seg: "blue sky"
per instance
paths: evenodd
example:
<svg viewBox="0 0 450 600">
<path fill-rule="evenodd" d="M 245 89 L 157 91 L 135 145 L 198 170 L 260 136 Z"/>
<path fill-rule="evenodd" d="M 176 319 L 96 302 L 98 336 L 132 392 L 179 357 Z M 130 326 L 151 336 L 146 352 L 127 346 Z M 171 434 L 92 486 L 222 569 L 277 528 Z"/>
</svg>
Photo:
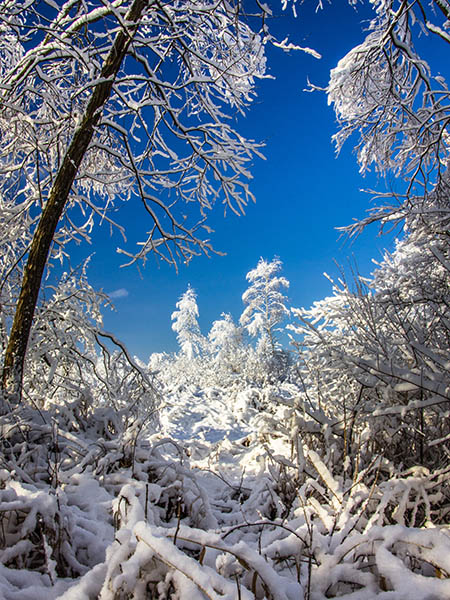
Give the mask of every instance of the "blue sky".
<svg viewBox="0 0 450 600">
<path fill-rule="evenodd" d="M 348 224 L 355 218 L 361 218 L 369 207 L 370 196 L 361 192 L 359 188 L 382 187 L 374 176 L 360 177 L 350 143 L 337 159 L 330 138 L 336 130 L 334 112 L 327 104 L 325 93 L 304 93 L 308 79 L 320 86 L 327 85 L 329 71 L 346 52 L 364 39 L 361 22 L 369 14 L 364 6 L 356 11 L 344 2 L 336 2 L 315 13 L 315 3 L 299 8 L 298 19 L 280 9 L 270 25 L 282 40 L 288 33 L 292 42 L 314 48 L 324 57 L 320 60 L 299 52 L 284 53 L 276 48 L 268 48 L 269 73 L 277 79 L 259 81 L 258 94 L 245 118 L 237 118 L 237 128 L 247 136 L 265 142 L 265 161 L 254 160 L 252 187 L 257 203 L 248 207 L 245 216 L 237 217 L 229 212 L 224 220 L 220 206 L 208 223 L 216 230 L 212 237 L 215 249 L 226 252 L 226 256 L 198 257 L 177 273 L 174 269 L 150 259 L 140 272 L 134 267 L 120 268 L 124 258 L 114 252 L 121 240 L 105 227 L 96 231 L 93 245 L 82 249 L 83 254 L 94 253 L 89 271 L 90 283 L 114 296 L 115 312 L 106 311 L 104 325 L 127 344 L 131 352 L 145 361 L 151 352 L 176 351 L 177 345 L 170 318 L 179 297 L 190 284 L 197 292 L 202 332 L 207 334 L 212 323 L 223 312 L 230 312 L 237 321 L 243 309 L 241 297 L 246 287 L 245 275 L 262 257 L 269 259 L 276 255 L 284 262 L 284 275 L 290 282 L 289 298 L 292 306 L 307 306 L 330 293 L 332 287 L 323 275 L 324 270 L 332 275 L 338 273 L 334 261 L 344 265 L 350 260 L 356 259 L 360 272 L 366 275 L 372 270 L 371 258 L 380 259 L 384 248 L 392 245 L 392 237 L 379 237 L 375 226 L 351 244 L 340 239 L 336 227 Z M 131 205 L 124 211 L 127 224 L 132 230 L 141 227 Z"/>
</svg>

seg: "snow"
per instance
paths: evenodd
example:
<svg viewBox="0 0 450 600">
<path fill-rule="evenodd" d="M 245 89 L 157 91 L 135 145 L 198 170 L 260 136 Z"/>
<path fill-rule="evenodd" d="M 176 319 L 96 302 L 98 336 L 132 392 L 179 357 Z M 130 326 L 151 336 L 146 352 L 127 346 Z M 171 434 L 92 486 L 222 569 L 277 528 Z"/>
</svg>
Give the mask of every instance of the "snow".
<svg viewBox="0 0 450 600">
<path fill-rule="evenodd" d="M 245 437 L 251 433 L 251 428 L 227 405 L 226 401 L 219 396 L 215 396 L 214 388 L 201 393 L 197 392 L 186 394 L 185 400 L 182 404 L 174 403 L 161 412 L 160 421 L 163 429 L 169 437 L 195 445 L 196 450 L 201 453 L 202 443 L 208 442 L 205 446 L 209 454 L 211 445 L 228 439 L 234 441 Z"/>
<path fill-rule="evenodd" d="M 86 264 L 62 278 L 38 306 L 29 345 L 24 383 L 24 403 L 0 416 L 0 600 L 325 600 L 433 600 L 450 598 L 449 460 L 448 286 L 448 172 L 436 167 L 448 164 L 447 89 L 416 54 L 407 24 L 414 6 L 403 3 L 396 16 L 388 1 L 372 0 L 376 13 L 364 43 L 351 50 L 332 72 L 328 93 L 341 127 L 335 138 L 338 148 L 354 133 L 359 133 L 358 158 L 363 172 L 375 163 L 377 170 L 405 176 L 414 190 L 425 173 L 423 198 L 407 197 L 405 207 L 381 207 L 349 231 L 354 234 L 372 219 L 386 223 L 405 218 L 405 235 L 370 278 L 356 278 L 356 292 L 343 280 L 333 283 L 333 295 L 307 309 L 289 309 L 280 259 L 262 260 L 249 274 L 239 326 L 225 312 L 206 337 L 200 332 L 195 290 L 187 288 L 171 317 L 181 350 L 178 354 L 153 356 L 148 366 L 133 358 L 115 336 L 102 330 L 101 308 L 108 298 L 92 289 L 86 278 Z M 260 148 L 222 122 L 226 106 L 241 114 L 253 97 L 255 78 L 265 77 L 267 32 L 253 32 L 228 3 L 187 2 L 144 6 L 138 34 L 130 40 L 136 60 L 125 61 L 106 104 L 72 188 L 72 200 L 86 219 L 82 225 L 72 223 L 69 214 L 56 235 L 54 257 L 62 260 L 68 240 L 90 237 L 95 215 L 115 225 L 106 213 L 116 198 L 132 196 L 133 180 L 154 224 L 136 253 L 121 251 L 134 262 L 152 251 L 174 265 L 212 247 L 196 234 L 198 223 L 178 214 L 179 206 L 196 200 L 202 219 L 219 197 L 238 213 L 249 199 L 246 165 Z M 39 209 L 38 200 L 49 196 L 69 140 L 83 121 L 83 104 L 104 80 L 101 64 L 113 52 L 109 13 L 121 22 L 127 8 L 118 0 L 97 9 L 92 4 L 68 0 L 47 30 L 37 3 L 3 2 L 2 85 L 8 96 L 2 121 L 1 272 L 0 330 L 5 343 Z M 291 313 L 299 323 L 290 327 L 298 354 L 294 360 L 276 338 Z M 429 31 L 447 39 L 440 28 L 423 21 Z M 271 42 L 287 51 L 295 48 L 287 40 Z"/>
<path fill-rule="evenodd" d="M 270 429 L 273 422 L 284 423 L 294 402 L 295 388 L 290 383 L 263 394 L 255 388 L 239 390 L 188 386 L 167 393 L 167 402 L 161 407 L 158 431 L 147 430 L 135 452 L 135 470 L 113 467 L 121 458 L 110 459 L 110 471 L 94 477 L 92 467 L 80 470 L 73 465 L 60 473 L 61 490 L 54 496 L 14 480 L 5 470 L 0 473 L 4 489 L 0 490 L 3 514 L 27 511 L 8 547 L 1 551 L 0 580 L 1 597 L 7 600 L 115 600 L 122 597 L 145 598 L 149 585 L 160 598 L 171 597 L 181 600 L 228 599 L 321 600 L 333 593 L 347 600 L 389 599 L 414 600 L 450 597 L 449 579 L 434 574 L 450 572 L 450 535 L 431 524 L 422 530 L 403 525 L 415 488 L 425 497 L 427 469 L 413 470 L 408 477 L 380 488 L 380 505 L 370 521 L 364 515 L 364 508 L 375 496 L 361 481 L 343 485 L 316 451 L 303 444 L 305 470 L 316 469 L 316 479 L 307 480 L 295 496 L 290 511 L 285 510 L 290 478 L 283 479 L 283 469 L 293 476 L 296 466 L 290 459 L 288 439 Z M 29 555 L 36 543 L 26 539 L 40 512 L 44 516 L 43 541 L 45 559 L 42 572 L 7 568 L 16 557 Z M 52 553 L 58 513 L 62 515 L 72 549 L 66 548 L 65 560 L 79 576 L 71 578 L 58 576 L 58 564 Z M 393 515 L 399 524 L 382 526 L 384 513 L 391 502 L 398 503 Z M 278 397 L 283 400 L 269 409 L 263 409 L 265 400 Z M 366 562 L 376 566 L 376 570 L 364 568 Z M 414 561 L 423 567 L 412 571 Z M 124 446 L 113 455 L 123 456 Z"/>
</svg>

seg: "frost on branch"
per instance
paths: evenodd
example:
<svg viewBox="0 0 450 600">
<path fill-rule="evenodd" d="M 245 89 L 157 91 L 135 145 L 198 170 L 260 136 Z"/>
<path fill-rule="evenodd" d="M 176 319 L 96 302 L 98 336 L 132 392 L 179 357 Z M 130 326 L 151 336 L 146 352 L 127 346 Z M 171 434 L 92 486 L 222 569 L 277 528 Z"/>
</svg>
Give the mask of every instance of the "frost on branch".
<svg viewBox="0 0 450 600">
<path fill-rule="evenodd" d="M 438 187 L 449 165 L 450 149 L 448 138 L 450 95 L 445 77 L 434 74 L 427 61 L 417 49 L 420 43 L 420 37 L 438 34 L 436 27 L 431 26 L 431 19 L 448 20 L 450 11 L 447 3 L 431 2 L 430 6 L 378 0 L 374 4 L 376 14 L 370 23 L 369 32 L 364 42 L 351 50 L 332 71 L 327 91 L 329 103 L 333 104 L 338 119 L 339 129 L 334 138 L 338 152 L 347 139 L 354 134 L 358 136 L 356 148 L 361 172 L 367 171 L 373 165 L 382 175 L 391 172 L 407 182 L 399 192 L 400 206 L 381 206 L 373 211 L 373 215 L 349 230 L 359 230 L 360 226 L 375 220 L 404 219 L 407 214 L 420 209 L 427 194 Z M 441 36 L 441 52 L 447 53 L 449 39 Z"/>
<path fill-rule="evenodd" d="M 254 97 L 255 79 L 265 76 L 264 40 L 239 17 L 233 7 L 225 2 L 197 4 L 188 1 L 162 6 L 148 5 L 143 11 L 126 58 L 120 69 L 72 188 L 65 221 L 61 223 L 56 238 L 60 244 L 72 238 L 89 238 L 94 223 L 104 221 L 122 229 L 112 212 L 120 200 L 140 199 L 136 209 L 148 218 L 147 234 L 136 250 L 121 249 L 130 260 L 145 258 L 150 250 L 171 263 L 189 261 L 194 254 L 211 248 L 209 240 L 201 236 L 200 226 L 217 199 L 239 213 L 251 196 L 247 188 L 248 164 L 260 146 L 240 136 L 232 127 L 226 114 L 227 106 L 242 113 Z M 123 2 L 103 3 L 67 3 L 60 9 L 53 3 L 43 11 L 28 2 L 4 2 L 0 8 L 1 103 L 0 128 L 2 139 L 2 194 L 14 189 L 16 200 L 34 211 L 45 203 L 74 133 L 82 127 L 86 106 L 99 83 L 105 57 L 111 49 L 117 29 L 124 26 L 123 19 L 128 8 Z M 193 203 L 190 219 L 184 220 L 185 203 Z"/>
</svg>

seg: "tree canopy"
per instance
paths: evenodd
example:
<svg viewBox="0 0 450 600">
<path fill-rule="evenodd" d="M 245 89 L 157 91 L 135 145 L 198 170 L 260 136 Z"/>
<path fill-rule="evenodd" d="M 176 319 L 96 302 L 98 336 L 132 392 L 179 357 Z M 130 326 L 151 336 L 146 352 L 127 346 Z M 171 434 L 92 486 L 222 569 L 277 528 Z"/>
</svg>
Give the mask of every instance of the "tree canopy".
<svg viewBox="0 0 450 600">
<path fill-rule="evenodd" d="M 69 240 L 89 239 L 95 222 L 105 221 L 125 234 L 122 224 L 115 222 L 111 212 L 117 201 L 137 199 L 148 222 L 137 250 L 121 250 L 130 262 L 145 260 L 149 252 L 172 264 L 189 262 L 194 255 L 212 250 L 205 218 L 217 200 L 239 213 L 249 199 L 247 164 L 260 146 L 243 138 L 231 125 L 226 110 L 242 112 L 253 97 L 255 78 L 265 76 L 264 42 L 269 34 L 255 32 L 241 16 L 239 7 L 226 2 L 154 4 L 145 0 L 102 2 L 98 1 L 53 3 L 3 1 L 0 5 L 0 55 L 2 66 L 0 85 L 1 178 L 0 198 L 12 224 L 17 218 L 29 245 L 22 251 L 26 261 L 4 362 L 3 386 L 14 402 L 20 397 L 24 360 L 42 277 L 48 260 L 64 256 Z"/>
</svg>

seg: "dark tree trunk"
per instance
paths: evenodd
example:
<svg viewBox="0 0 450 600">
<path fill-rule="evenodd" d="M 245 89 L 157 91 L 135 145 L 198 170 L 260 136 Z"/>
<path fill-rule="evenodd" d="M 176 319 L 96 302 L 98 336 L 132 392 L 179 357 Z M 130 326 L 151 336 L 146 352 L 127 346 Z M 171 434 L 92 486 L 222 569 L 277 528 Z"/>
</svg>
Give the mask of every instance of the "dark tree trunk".
<svg viewBox="0 0 450 600">
<path fill-rule="evenodd" d="M 128 27 L 118 33 L 109 54 L 104 63 L 100 77 L 100 81 L 95 87 L 85 111 L 84 118 L 75 132 L 60 168 L 55 179 L 33 238 L 24 272 L 21 290 L 5 355 L 2 377 L 2 384 L 4 399 L 7 403 L 18 404 L 21 400 L 21 396 L 24 364 L 32 323 L 37 302 L 42 278 L 55 232 L 59 221 L 69 197 L 70 191 L 82 161 L 87 151 L 104 106 L 110 96 L 114 82 L 132 39 L 136 31 L 144 9 L 150 0 L 134 0 L 125 18 Z M 6 412 L 8 404 L 0 409 Z"/>
</svg>

